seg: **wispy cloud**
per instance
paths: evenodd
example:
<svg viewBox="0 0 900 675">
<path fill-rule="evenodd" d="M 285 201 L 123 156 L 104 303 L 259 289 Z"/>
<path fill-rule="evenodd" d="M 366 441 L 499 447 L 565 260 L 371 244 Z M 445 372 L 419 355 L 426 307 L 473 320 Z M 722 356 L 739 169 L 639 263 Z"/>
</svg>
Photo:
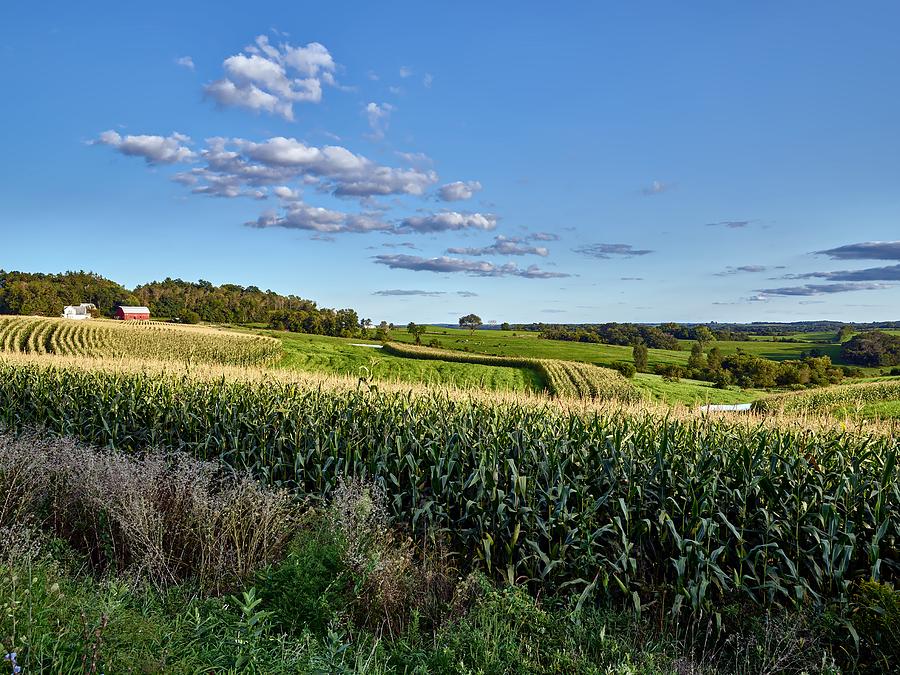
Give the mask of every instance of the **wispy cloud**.
<svg viewBox="0 0 900 675">
<path fill-rule="evenodd" d="M 745 228 L 753 222 L 749 220 L 729 220 L 725 221 L 721 221 L 706 224 L 707 227 L 722 227 L 730 229 L 740 229 Z"/>
<path fill-rule="evenodd" d="M 632 245 L 624 244 L 597 243 L 595 244 L 585 245 L 572 249 L 576 252 L 591 257 L 599 259 L 610 259 L 614 257 L 623 257 L 628 258 L 650 254 L 653 250 L 639 249 L 635 249 Z"/>
<path fill-rule="evenodd" d="M 799 286 L 763 289 L 759 289 L 758 293 L 768 296 L 815 296 L 866 290 L 879 290 L 891 287 L 887 284 L 860 282 L 848 282 L 846 283 L 820 284 L 807 284 Z"/>
<path fill-rule="evenodd" d="M 551 232 L 534 232 L 526 236 L 526 239 L 533 241 L 558 241 L 560 237 L 556 234 Z"/>
<path fill-rule="evenodd" d="M 397 109 L 391 103 L 384 103 L 378 104 L 374 102 L 369 102 L 364 109 L 371 131 L 371 137 L 377 140 L 383 139 L 389 125 L 390 117 L 391 113 Z"/>
<path fill-rule="evenodd" d="M 729 266 L 724 270 L 715 274 L 715 276 L 729 276 L 744 273 L 761 273 L 770 269 L 766 266 L 760 265 L 744 265 L 735 267 Z"/>
<path fill-rule="evenodd" d="M 175 64 L 193 71 L 195 70 L 195 65 L 191 56 L 183 56 L 175 59 Z"/>
<path fill-rule="evenodd" d="M 856 259 L 861 260 L 900 260 L 900 241 L 871 241 L 846 245 L 830 249 L 814 252 L 818 255 L 825 255 L 833 259 L 848 260 Z"/>
<path fill-rule="evenodd" d="M 474 256 L 495 255 L 536 255 L 546 257 L 549 252 L 547 248 L 531 246 L 525 243 L 523 239 L 517 238 L 509 238 L 501 235 L 496 237 L 494 243 L 485 247 L 452 247 L 447 249 L 447 253 L 452 254 L 470 255 Z"/>
<path fill-rule="evenodd" d="M 900 281 L 900 264 L 888 266 L 869 268 L 858 270 L 848 270 L 785 275 L 784 279 L 823 279 L 831 281 Z"/>
<path fill-rule="evenodd" d="M 373 292 L 372 295 L 379 296 L 414 296 L 437 297 L 445 294 L 445 292 L 439 291 L 430 291 L 414 289 L 387 289 Z"/>
<path fill-rule="evenodd" d="M 669 190 L 674 186 L 670 183 L 666 183 L 655 179 L 650 185 L 641 189 L 641 193 L 646 196 L 652 196 L 661 194 Z"/>
<path fill-rule="evenodd" d="M 464 273 L 472 276 L 493 277 L 499 277 L 512 276 L 535 279 L 561 278 L 571 276 L 567 274 L 545 271 L 533 265 L 523 269 L 512 263 L 497 265 L 484 261 L 474 261 L 444 256 L 435 258 L 428 258 L 400 254 L 375 256 L 375 263 L 387 266 L 392 269 L 402 269 L 414 271 L 425 271 L 439 273 Z"/>
<path fill-rule="evenodd" d="M 407 78 L 413 75 L 413 71 L 410 67 L 406 66 L 401 66 L 399 70 L 399 74 L 401 78 Z"/>
</svg>

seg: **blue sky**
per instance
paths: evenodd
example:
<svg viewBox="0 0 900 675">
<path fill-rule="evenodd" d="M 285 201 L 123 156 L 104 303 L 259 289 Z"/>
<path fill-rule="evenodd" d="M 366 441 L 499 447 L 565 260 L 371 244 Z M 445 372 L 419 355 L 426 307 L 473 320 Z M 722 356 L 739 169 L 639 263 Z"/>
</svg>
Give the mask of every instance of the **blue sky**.
<svg viewBox="0 0 900 675">
<path fill-rule="evenodd" d="M 130 286 L 166 276 L 256 285 L 310 298 L 326 306 L 353 307 L 374 320 L 451 322 L 468 311 L 496 321 L 895 320 L 900 296 L 900 5 L 894 2 L 620 3 L 307 3 L 154 3 L 141 9 L 126 3 L 5 3 L 0 11 L 3 162 L 0 198 L 0 268 L 34 271 L 93 270 Z"/>
</svg>

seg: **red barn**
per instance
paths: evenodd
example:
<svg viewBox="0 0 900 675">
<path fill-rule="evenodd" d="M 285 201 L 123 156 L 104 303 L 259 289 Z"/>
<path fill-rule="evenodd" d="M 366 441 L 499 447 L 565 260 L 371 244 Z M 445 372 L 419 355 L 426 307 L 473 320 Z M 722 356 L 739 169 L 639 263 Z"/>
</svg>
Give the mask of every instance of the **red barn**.
<svg viewBox="0 0 900 675">
<path fill-rule="evenodd" d="M 120 306 L 116 308 L 116 318 L 120 320 L 150 320 L 150 313 L 149 308 L 141 306 Z"/>
</svg>

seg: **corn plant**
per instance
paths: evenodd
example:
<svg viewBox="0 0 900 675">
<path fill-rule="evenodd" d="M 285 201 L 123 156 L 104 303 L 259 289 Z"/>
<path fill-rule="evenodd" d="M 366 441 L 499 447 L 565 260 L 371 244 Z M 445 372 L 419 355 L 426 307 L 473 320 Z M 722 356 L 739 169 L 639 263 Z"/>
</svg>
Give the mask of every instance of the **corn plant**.
<svg viewBox="0 0 900 675">
<path fill-rule="evenodd" d="M 55 318 L 10 316 L 0 318 L 0 344 L 2 351 L 32 354 L 46 354 L 103 358 L 135 358 L 151 360 L 168 360 L 246 366 L 274 363 L 281 355 L 280 341 L 273 338 L 197 326 L 180 326 L 155 322 L 122 322 L 102 320 L 76 321 Z"/>
<path fill-rule="evenodd" d="M 897 581 L 900 561 L 900 484 L 897 440 L 889 434 L 854 434 L 698 416 L 663 417 L 636 409 L 615 411 L 422 392 L 329 388 L 271 379 L 244 380 L 149 372 L 122 372 L 0 358 L 0 425 L 16 430 L 34 426 L 126 452 L 158 447 L 187 451 L 202 459 L 219 458 L 266 481 L 312 498 L 325 498 L 347 477 L 376 481 L 385 491 L 391 516 L 421 536 L 445 536 L 466 560 L 496 576 L 554 588 L 566 585 L 595 589 L 640 608 L 657 589 L 669 587 L 674 612 L 709 612 L 727 596 L 742 595 L 760 603 L 797 604 L 844 596 L 853 580 Z"/>
</svg>

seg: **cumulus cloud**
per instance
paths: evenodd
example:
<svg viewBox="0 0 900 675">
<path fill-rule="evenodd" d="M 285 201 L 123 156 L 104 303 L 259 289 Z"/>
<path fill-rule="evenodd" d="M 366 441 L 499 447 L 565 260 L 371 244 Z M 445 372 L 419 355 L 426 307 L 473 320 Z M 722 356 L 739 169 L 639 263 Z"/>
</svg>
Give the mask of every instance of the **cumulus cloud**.
<svg viewBox="0 0 900 675">
<path fill-rule="evenodd" d="M 206 140 L 206 146 L 197 152 L 188 147 L 189 137 L 177 133 L 167 137 L 148 135 L 123 137 L 115 131 L 106 131 L 92 143 L 112 146 L 123 154 L 143 157 L 150 164 L 167 164 L 200 160 L 206 164 L 177 175 L 174 179 L 181 184 L 194 186 L 194 193 L 222 196 L 256 196 L 259 188 L 267 186 L 279 186 L 275 193 L 286 200 L 296 200 L 286 191 L 296 192 L 294 184 L 314 185 L 318 191 L 364 199 L 375 196 L 398 195 L 422 195 L 438 180 L 434 170 L 382 166 L 341 146 L 314 147 L 292 138 L 274 137 L 262 142 L 255 142 L 243 139 L 214 137 Z"/>
<path fill-rule="evenodd" d="M 729 266 L 723 271 L 716 273 L 715 276 L 729 276 L 744 273 L 760 273 L 766 271 L 769 267 L 761 265 L 744 265 L 735 267 Z"/>
<path fill-rule="evenodd" d="M 807 284 L 800 286 L 764 289 L 757 290 L 759 293 L 765 296 L 773 295 L 778 296 L 814 296 L 864 290 L 877 290 L 891 287 L 887 284 L 862 282 L 850 282 L 846 283 L 820 284 Z"/>
<path fill-rule="evenodd" d="M 817 272 L 787 275 L 782 278 L 789 279 L 810 279 L 814 278 L 823 279 L 831 281 L 900 281 L 900 264 L 890 266 L 867 268 L 859 270 L 848 270 L 825 272 Z"/>
<path fill-rule="evenodd" d="M 106 130 L 91 144 L 107 145 L 114 148 L 124 155 L 141 157 L 149 164 L 169 164 L 192 161 L 197 154 L 187 146 L 191 143 L 190 137 L 176 132 L 168 136 L 150 135 L 129 135 L 123 136 L 112 130 Z"/>
<path fill-rule="evenodd" d="M 722 227 L 730 229 L 739 229 L 747 227 L 752 221 L 748 220 L 730 220 L 726 221 L 722 221 L 710 223 L 707 223 L 706 226 L 711 227 Z"/>
<path fill-rule="evenodd" d="M 400 254 L 375 256 L 375 263 L 387 266 L 392 269 L 403 269 L 415 271 L 426 271 L 440 273 L 464 273 L 472 276 L 493 277 L 515 276 L 525 278 L 540 279 L 568 277 L 568 274 L 545 271 L 533 265 L 522 269 L 512 262 L 500 266 L 484 261 L 475 261 L 443 256 L 435 258 L 429 258 Z"/>
<path fill-rule="evenodd" d="M 663 182 L 655 179 L 650 185 L 641 189 L 642 194 L 646 196 L 651 196 L 663 193 L 672 188 L 672 184 Z"/>
<path fill-rule="evenodd" d="M 418 290 L 414 289 L 410 290 L 402 289 L 388 289 L 373 292 L 372 295 L 381 296 L 414 296 L 437 297 L 445 294 L 444 292 L 438 291 L 434 291 Z"/>
<path fill-rule="evenodd" d="M 815 252 L 818 255 L 825 255 L 833 259 L 849 260 L 853 259 L 866 260 L 900 260 L 900 241 L 872 241 L 852 244 Z"/>
<path fill-rule="evenodd" d="M 273 211 L 266 212 L 253 221 L 244 224 L 259 229 L 277 227 L 330 234 L 343 233 L 365 233 L 377 231 L 386 232 L 392 229 L 391 225 L 381 220 L 377 215 L 368 213 L 348 213 L 300 203 L 291 203 L 281 215 Z"/>
<path fill-rule="evenodd" d="M 458 201 L 470 199 L 474 194 L 482 189 L 482 184 L 478 181 L 456 181 L 441 186 L 438 193 L 439 198 L 444 201 Z"/>
<path fill-rule="evenodd" d="M 205 87 L 205 93 L 221 105 L 243 107 L 257 112 L 261 111 L 278 115 L 289 121 L 294 119 L 293 104 L 297 102 L 317 103 L 321 101 L 323 83 L 335 86 L 334 73 L 336 65 L 330 53 L 322 44 L 315 42 L 296 47 L 286 43 L 276 46 L 270 44 L 266 35 L 259 35 L 253 45 L 248 46 L 239 54 L 226 58 L 223 63 L 224 76 Z"/>
<path fill-rule="evenodd" d="M 628 258 L 650 254 L 653 250 L 639 249 L 635 249 L 632 245 L 622 244 L 597 243 L 597 244 L 584 245 L 574 249 L 575 252 L 591 257 L 601 259 L 610 259 L 614 257 L 624 257 Z"/>
<path fill-rule="evenodd" d="M 177 65 L 184 67 L 192 71 L 195 70 L 195 65 L 191 56 L 185 56 L 175 59 L 176 66 Z"/>
<path fill-rule="evenodd" d="M 407 66 L 401 66 L 399 70 L 399 74 L 401 78 L 407 78 L 412 76 L 413 72 L 411 68 Z"/>
<path fill-rule="evenodd" d="M 497 217 L 491 214 L 471 213 L 463 213 L 452 211 L 444 211 L 421 216 L 413 216 L 403 219 L 400 224 L 400 230 L 421 233 L 432 233 L 470 229 L 483 230 L 493 230 L 497 223 Z"/>
<path fill-rule="evenodd" d="M 501 235 L 496 237 L 492 245 L 484 247 L 452 247 L 447 249 L 447 253 L 452 254 L 470 255 L 474 256 L 495 255 L 536 255 L 546 257 L 549 252 L 547 248 L 543 247 L 536 247 L 526 244 L 521 238 L 509 238 Z"/>
</svg>

